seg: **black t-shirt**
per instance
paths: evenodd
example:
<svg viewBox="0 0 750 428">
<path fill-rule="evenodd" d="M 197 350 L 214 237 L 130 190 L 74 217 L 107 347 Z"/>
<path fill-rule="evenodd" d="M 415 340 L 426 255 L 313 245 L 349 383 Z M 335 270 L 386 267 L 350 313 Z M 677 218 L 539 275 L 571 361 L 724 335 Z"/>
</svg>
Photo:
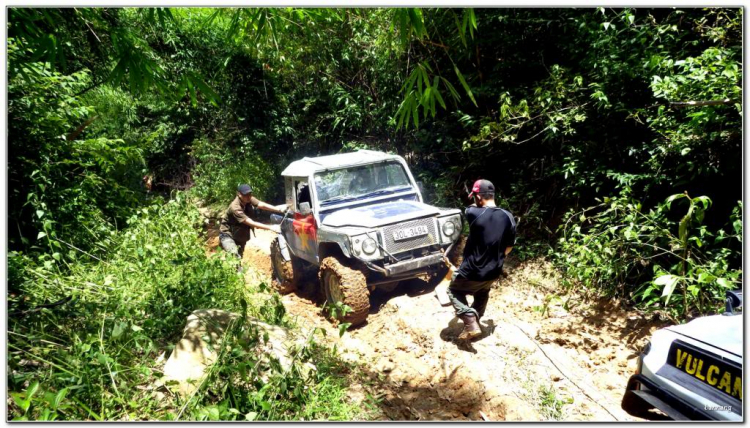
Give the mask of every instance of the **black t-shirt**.
<svg viewBox="0 0 750 428">
<path fill-rule="evenodd" d="M 464 251 L 464 259 L 458 271 L 460 276 L 469 280 L 478 281 L 487 281 L 496 279 L 500 276 L 505 257 L 505 249 L 514 245 L 516 236 L 515 220 L 509 212 L 497 207 L 466 207 L 466 218 L 470 226 L 470 233 Z"/>
</svg>

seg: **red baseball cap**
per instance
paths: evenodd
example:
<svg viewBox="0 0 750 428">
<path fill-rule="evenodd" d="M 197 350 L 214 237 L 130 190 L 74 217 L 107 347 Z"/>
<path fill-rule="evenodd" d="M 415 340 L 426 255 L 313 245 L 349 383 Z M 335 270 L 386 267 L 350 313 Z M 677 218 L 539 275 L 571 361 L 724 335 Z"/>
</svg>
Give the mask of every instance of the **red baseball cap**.
<svg viewBox="0 0 750 428">
<path fill-rule="evenodd" d="M 469 195 L 470 199 L 474 194 L 478 194 L 495 193 L 495 188 L 493 183 L 488 180 L 481 179 L 474 182 L 471 193 Z"/>
</svg>

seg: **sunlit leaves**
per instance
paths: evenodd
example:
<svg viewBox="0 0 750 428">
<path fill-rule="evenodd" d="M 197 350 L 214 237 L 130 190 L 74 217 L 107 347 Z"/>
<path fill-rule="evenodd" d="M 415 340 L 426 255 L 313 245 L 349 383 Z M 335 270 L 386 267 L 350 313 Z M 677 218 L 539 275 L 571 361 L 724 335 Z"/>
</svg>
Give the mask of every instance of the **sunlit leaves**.
<svg viewBox="0 0 750 428">
<path fill-rule="evenodd" d="M 420 107 L 422 118 L 435 117 L 437 112 L 436 108 L 437 104 L 444 110 L 449 109 L 440 90 L 447 89 L 454 103 L 459 101 L 460 97 L 454 86 L 439 70 L 433 56 L 429 61 L 425 59 L 415 65 L 401 90 L 404 97 L 396 114 L 397 119 L 396 128 L 409 127 L 412 122 L 415 128 L 419 126 Z M 424 25 L 422 12 L 417 9 L 396 9 L 394 13 L 394 23 L 399 23 L 402 44 L 406 44 L 412 36 L 417 42 L 429 37 Z M 472 39 L 477 28 L 477 21 L 473 9 L 464 9 L 461 23 L 455 11 L 451 11 L 456 24 L 456 31 L 465 50 L 467 46 L 467 29 Z M 449 48 L 443 45 L 444 51 L 438 51 L 439 55 L 447 55 L 447 59 L 451 62 L 455 77 L 472 103 L 477 106 L 477 102 L 469 85 L 459 68 L 447 52 Z"/>
<path fill-rule="evenodd" d="M 163 94 L 171 94 L 174 89 L 174 77 L 167 61 L 151 47 L 138 28 L 124 26 L 119 15 L 128 15 L 129 10 L 113 10 L 101 8 L 76 8 L 67 10 L 47 8 L 12 8 L 10 14 L 9 32 L 14 36 L 19 48 L 13 56 L 14 67 L 24 78 L 29 79 L 29 72 L 37 69 L 20 65 L 40 62 L 52 70 L 65 70 L 71 55 L 81 49 L 91 55 L 96 52 L 104 56 L 106 64 L 101 66 L 105 75 L 95 76 L 96 86 L 104 83 L 125 86 L 133 95 L 141 95 L 153 91 Z M 151 31 L 166 31 L 169 26 L 177 26 L 178 22 L 169 8 L 139 8 L 134 13 L 140 17 L 140 25 L 151 27 Z M 200 76 L 194 72 L 190 77 L 177 77 L 178 91 L 185 92 L 184 82 L 196 82 L 197 87 L 215 104 L 219 99 Z M 90 72 L 97 73 L 102 72 L 98 66 Z M 78 61 L 91 58 L 74 58 Z"/>
<path fill-rule="evenodd" d="M 114 33 L 113 38 L 113 44 L 119 55 L 117 62 L 107 78 L 108 83 L 116 84 L 125 83 L 131 93 L 136 95 L 144 93 L 154 88 L 163 93 L 167 91 L 168 85 L 165 72 L 159 64 L 157 59 L 148 51 L 138 51 L 137 42 L 131 39 L 129 34 Z"/>
<path fill-rule="evenodd" d="M 663 275 L 654 280 L 654 285 L 658 286 L 663 287 L 661 296 L 665 298 L 665 305 L 668 305 L 671 297 L 674 292 L 679 280 L 679 277 L 672 275 L 666 274 L 668 275 Z"/>
<path fill-rule="evenodd" d="M 449 81 L 441 76 L 432 76 L 433 71 L 428 62 L 424 61 L 416 66 L 402 87 L 401 91 L 405 96 L 396 114 L 398 121 L 396 126 L 398 130 L 403 126 L 408 127 L 409 121 L 413 122 L 414 128 L 419 126 L 419 111 L 421 107 L 423 117 L 436 117 L 438 104 L 443 109 L 447 109 L 447 105 L 441 93 L 445 88 L 452 101 L 457 102 L 460 98 L 458 93 Z"/>
<path fill-rule="evenodd" d="M 393 20 L 391 26 L 391 31 L 397 31 L 402 45 L 406 45 L 412 38 L 421 39 L 428 37 L 423 18 L 422 11 L 418 8 L 396 8 L 393 13 Z"/>
<path fill-rule="evenodd" d="M 644 212 L 641 203 L 627 197 L 605 198 L 600 205 L 587 208 L 576 217 L 576 213 L 570 212 L 561 244 L 565 254 L 566 270 L 584 284 L 608 290 L 619 287 L 630 291 L 636 302 L 653 309 L 665 308 L 675 315 L 683 316 L 693 309 L 706 314 L 723 301 L 723 294 L 742 273 L 740 269 L 731 268 L 728 259 L 736 254 L 736 250 L 705 245 L 715 237 L 725 241 L 724 230 L 715 235 L 704 226 L 704 212 L 711 207 L 711 200 L 704 196 L 692 198 L 684 193 L 670 196 L 654 209 Z M 679 210 L 686 213 L 678 222 L 670 221 L 670 211 L 677 211 L 677 201 L 688 201 L 679 205 Z M 733 219 L 739 215 L 739 209 L 735 209 Z"/>
<path fill-rule="evenodd" d="M 741 64 L 735 51 L 717 48 L 707 48 L 699 57 L 689 57 L 675 61 L 668 57 L 662 57 L 656 66 L 661 70 L 663 74 L 654 76 L 651 85 L 654 95 L 659 98 L 665 98 L 670 101 L 685 101 L 739 99 L 741 95 Z"/>
</svg>

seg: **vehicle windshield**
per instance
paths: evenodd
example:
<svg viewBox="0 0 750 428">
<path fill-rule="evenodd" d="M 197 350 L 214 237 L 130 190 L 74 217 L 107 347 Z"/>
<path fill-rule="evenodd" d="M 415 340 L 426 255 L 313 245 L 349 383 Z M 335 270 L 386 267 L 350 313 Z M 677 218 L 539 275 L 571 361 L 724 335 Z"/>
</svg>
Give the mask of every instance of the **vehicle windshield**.
<svg viewBox="0 0 750 428">
<path fill-rule="evenodd" d="M 354 167 L 315 174 L 314 178 L 318 199 L 322 205 L 328 203 L 341 200 L 357 198 L 366 195 L 373 195 L 383 193 L 388 193 L 412 187 L 408 177 L 402 165 L 396 161 L 392 162 Z"/>
</svg>

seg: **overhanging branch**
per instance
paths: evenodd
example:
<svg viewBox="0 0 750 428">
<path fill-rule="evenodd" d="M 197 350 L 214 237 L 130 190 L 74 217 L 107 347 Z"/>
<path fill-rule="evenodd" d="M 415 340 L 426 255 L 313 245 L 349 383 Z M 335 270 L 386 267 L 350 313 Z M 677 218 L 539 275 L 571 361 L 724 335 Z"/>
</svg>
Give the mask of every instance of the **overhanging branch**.
<svg viewBox="0 0 750 428">
<path fill-rule="evenodd" d="M 671 102 L 670 105 L 674 107 L 680 108 L 687 107 L 696 107 L 718 105 L 722 105 L 733 104 L 737 102 L 735 100 L 727 99 L 722 100 L 711 100 L 695 101 L 675 102 Z"/>
</svg>

